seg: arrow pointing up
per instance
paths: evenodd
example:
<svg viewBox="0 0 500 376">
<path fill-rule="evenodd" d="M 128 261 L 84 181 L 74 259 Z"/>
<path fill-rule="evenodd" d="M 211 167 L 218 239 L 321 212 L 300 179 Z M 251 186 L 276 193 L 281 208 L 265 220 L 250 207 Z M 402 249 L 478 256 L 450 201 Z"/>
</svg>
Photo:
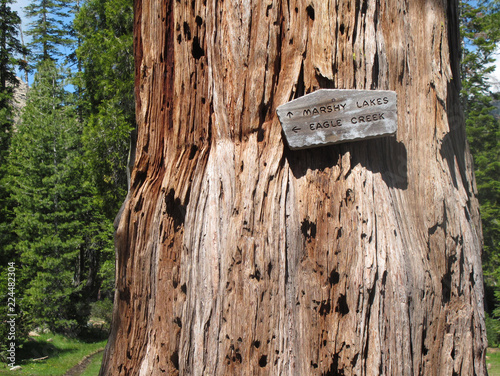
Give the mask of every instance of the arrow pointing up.
<svg viewBox="0 0 500 376">
<path fill-rule="evenodd" d="M 293 113 L 292 112 L 288 112 L 287 115 L 290 119 L 293 115 Z"/>
</svg>

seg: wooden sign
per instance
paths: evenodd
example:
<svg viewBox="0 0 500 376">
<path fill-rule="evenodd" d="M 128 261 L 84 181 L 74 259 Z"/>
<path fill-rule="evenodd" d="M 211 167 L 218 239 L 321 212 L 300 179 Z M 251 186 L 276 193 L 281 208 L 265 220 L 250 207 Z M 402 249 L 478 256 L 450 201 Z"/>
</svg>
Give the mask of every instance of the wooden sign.
<svg viewBox="0 0 500 376">
<path fill-rule="evenodd" d="M 287 140 L 291 149 L 301 149 L 345 142 L 392 135 L 397 131 L 397 101 L 396 92 L 379 90 L 357 90 L 321 89 L 277 107 L 277 113 Z"/>
</svg>

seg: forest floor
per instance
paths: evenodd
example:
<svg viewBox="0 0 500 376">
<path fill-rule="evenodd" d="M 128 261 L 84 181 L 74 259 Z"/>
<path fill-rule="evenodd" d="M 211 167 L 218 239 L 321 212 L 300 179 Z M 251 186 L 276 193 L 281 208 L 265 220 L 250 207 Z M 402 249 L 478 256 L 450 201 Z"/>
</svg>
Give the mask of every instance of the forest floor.
<svg viewBox="0 0 500 376">
<path fill-rule="evenodd" d="M 500 348 L 489 348 L 488 347 L 486 360 L 487 364 L 488 372 L 489 376 L 500 376 Z"/>
<path fill-rule="evenodd" d="M 11 371 L 7 363 L 0 363 L 0 376 L 6 375 L 39 376 L 78 376 L 97 375 L 102 358 L 102 353 L 107 341 L 108 340 L 100 338 L 90 339 L 89 338 L 83 339 L 69 338 L 61 335 L 50 333 L 41 333 L 29 337 L 29 340 L 22 347 L 16 351 L 16 370 Z M 92 373 L 87 373 L 87 369 L 93 367 Z"/>
</svg>

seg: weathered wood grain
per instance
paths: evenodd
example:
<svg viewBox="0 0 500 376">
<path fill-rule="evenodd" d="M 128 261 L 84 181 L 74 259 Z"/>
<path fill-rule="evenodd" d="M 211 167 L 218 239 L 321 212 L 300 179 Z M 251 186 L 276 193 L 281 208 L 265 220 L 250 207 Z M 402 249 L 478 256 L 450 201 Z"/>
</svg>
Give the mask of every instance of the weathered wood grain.
<svg viewBox="0 0 500 376">
<path fill-rule="evenodd" d="M 485 336 L 481 258 L 481 230 L 472 170 L 458 98 L 459 89 L 457 0 L 288 0 L 135 0 L 135 37 L 138 140 L 131 187 L 116 234 L 117 276 L 113 324 L 100 375 L 485 375 Z M 396 138 L 383 138 L 291 152 L 285 142 L 276 112 L 277 106 L 322 88 L 388 90 L 397 92 L 398 130 Z"/>
</svg>

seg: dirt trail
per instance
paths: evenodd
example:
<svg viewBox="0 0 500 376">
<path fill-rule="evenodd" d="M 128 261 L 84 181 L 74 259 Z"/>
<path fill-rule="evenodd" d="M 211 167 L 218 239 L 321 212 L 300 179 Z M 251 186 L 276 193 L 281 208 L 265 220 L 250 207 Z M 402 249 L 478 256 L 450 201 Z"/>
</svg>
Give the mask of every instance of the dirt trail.
<svg viewBox="0 0 500 376">
<path fill-rule="evenodd" d="M 105 350 L 103 349 L 99 349 L 94 352 L 90 354 L 85 357 L 75 366 L 70 369 L 64 376 L 80 376 L 85 370 L 92 360 L 102 352 Z"/>
</svg>

